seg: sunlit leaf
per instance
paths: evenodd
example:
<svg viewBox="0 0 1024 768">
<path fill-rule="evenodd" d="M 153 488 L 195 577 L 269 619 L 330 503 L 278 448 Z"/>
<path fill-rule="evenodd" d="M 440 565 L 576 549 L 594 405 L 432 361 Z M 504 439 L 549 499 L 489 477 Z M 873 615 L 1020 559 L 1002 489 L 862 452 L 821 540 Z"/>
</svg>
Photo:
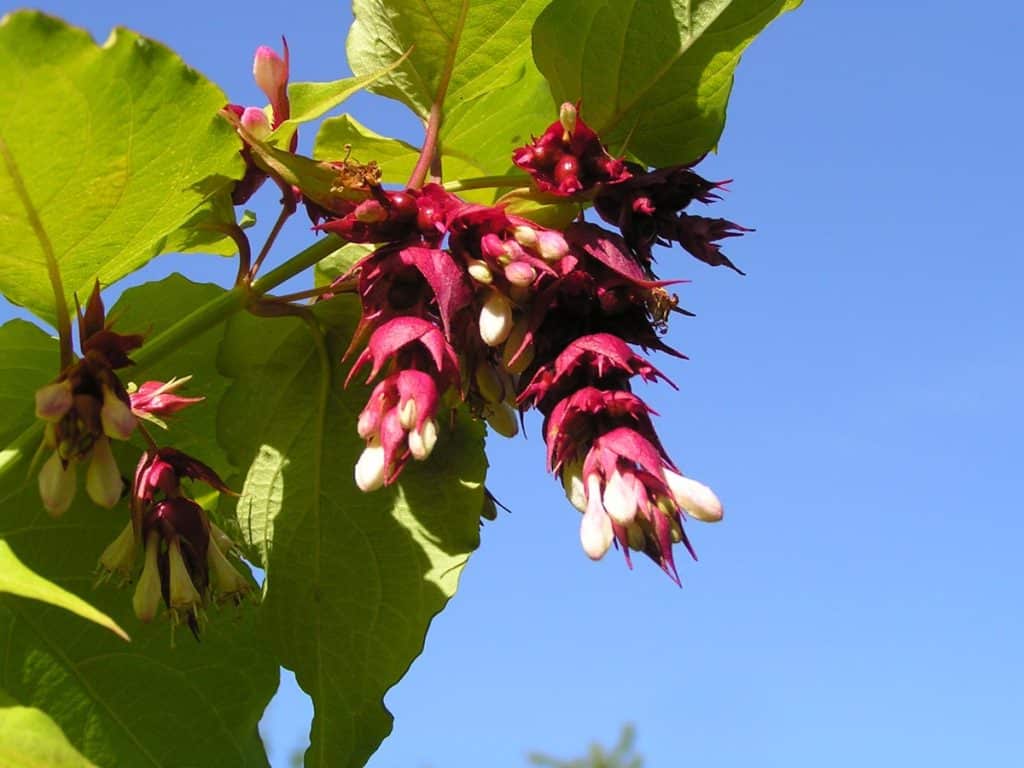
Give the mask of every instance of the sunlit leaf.
<svg viewBox="0 0 1024 768">
<path fill-rule="evenodd" d="M 95 764 L 88 760 L 72 746 L 58 725 L 42 711 L 31 707 L 20 706 L 18 702 L 0 690 L 0 764 L 8 768 L 96 768 Z"/>
<path fill-rule="evenodd" d="M 353 481 L 353 466 L 364 445 L 355 430 L 355 419 L 369 392 L 366 386 L 342 388 L 343 370 L 338 363 L 355 323 L 354 300 L 344 297 L 316 306 L 316 316 L 326 335 L 320 337 L 299 320 L 266 320 L 240 315 L 233 318 L 223 347 L 222 367 L 237 379 L 225 399 L 220 415 L 221 435 L 235 465 L 248 468 L 237 515 L 251 535 L 249 544 L 266 559 L 267 591 L 261 611 L 261 635 L 287 668 L 294 669 L 300 686 L 312 697 L 315 713 L 307 765 L 362 766 L 391 728 L 391 719 L 381 700 L 421 651 L 428 623 L 455 591 L 461 569 L 477 544 L 485 465 L 480 425 L 459 418 L 451 432 L 445 427 L 435 453 L 423 465 L 413 461 L 395 487 L 370 494 L 359 493 Z"/>
<path fill-rule="evenodd" d="M 722 131 L 733 75 L 743 51 L 771 20 L 800 4 L 800 0 L 667 0 L 655 3 L 642 0 L 554 0 L 538 19 L 533 32 L 533 52 L 537 65 L 549 81 L 556 102 L 582 100 L 581 115 L 617 153 L 626 150 L 648 165 L 665 165 L 692 161 L 714 148 Z"/>
<path fill-rule="evenodd" d="M 164 248 L 166 238 L 188 220 L 198 206 L 243 174 L 239 139 L 217 112 L 227 102 L 222 92 L 162 45 L 123 29 L 116 29 L 103 47 L 97 46 L 86 32 L 36 12 L 17 12 L 0 21 L 0 66 L 5 82 L 0 92 L 0 243 L 0 292 L 50 322 L 55 318 L 55 300 L 47 270 L 49 257 L 59 265 L 66 301 L 76 292 L 84 298 L 97 278 L 108 285 L 141 266 Z"/>
</svg>

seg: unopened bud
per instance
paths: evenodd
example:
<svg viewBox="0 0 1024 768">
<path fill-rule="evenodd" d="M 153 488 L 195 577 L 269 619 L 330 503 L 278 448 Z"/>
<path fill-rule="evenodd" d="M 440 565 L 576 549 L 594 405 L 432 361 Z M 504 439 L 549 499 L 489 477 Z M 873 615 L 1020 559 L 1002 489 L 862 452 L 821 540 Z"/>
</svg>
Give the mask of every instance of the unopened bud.
<svg viewBox="0 0 1024 768">
<path fill-rule="evenodd" d="M 101 422 L 104 433 L 109 437 L 120 440 L 128 440 L 136 426 L 136 418 L 132 413 L 129 405 L 125 403 L 108 387 L 104 385 L 103 390 L 103 402 L 101 410 Z"/>
<path fill-rule="evenodd" d="M 123 482 L 111 449 L 110 443 L 108 438 L 101 436 L 94 444 L 90 461 L 86 475 L 86 492 L 95 503 L 107 509 L 112 508 L 120 499 L 123 488 Z"/>
<path fill-rule="evenodd" d="M 586 491 L 582 475 L 582 461 L 577 460 L 564 465 L 562 471 L 562 482 L 566 496 L 572 505 L 581 512 L 585 512 L 587 508 L 587 502 Z"/>
<path fill-rule="evenodd" d="M 223 597 L 236 599 L 250 590 L 251 586 L 227 558 L 219 546 L 209 546 L 207 552 L 207 561 L 209 570 L 212 576 L 212 581 L 215 591 Z"/>
<path fill-rule="evenodd" d="M 510 438 L 515 437 L 518 433 L 518 422 L 515 409 L 505 403 L 497 403 L 484 408 L 484 417 L 489 426 L 500 435 Z"/>
<path fill-rule="evenodd" d="M 225 554 L 236 550 L 237 548 L 230 536 L 214 523 L 209 523 L 211 541 Z"/>
<path fill-rule="evenodd" d="M 486 301 L 480 313 L 479 324 L 481 339 L 489 346 L 497 346 L 506 340 L 513 327 L 512 306 L 509 300 L 502 294 L 494 292 Z"/>
<path fill-rule="evenodd" d="M 154 531 L 149 534 L 145 546 L 144 565 L 133 595 L 133 610 L 140 621 L 147 623 L 153 620 L 157 613 L 162 595 L 158 565 L 159 535 Z"/>
<path fill-rule="evenodd" d="M 484 261 L 478 260 L 474 260 L 469 263 L 468 267 L 468 271 L 472 279 L 481 284 L 488 285 L 493 282 L 493 276 L 488 266 Z"/>
<path fill-rule="evenodd" d="M 491 363 L 485 360 L 477 365 L 474 375 L 476 386 L 480 395 L 489 403 L 499 403 L 505 400 L 505 392 L 497 372 Z"/>
<path fill-rule="evenodd" d="M 430 419 L 424 423 L 422 430 L 416 429 L 411 430 L 408 435 L 408 444 L 410 452 L 415 459 L 420 460 L 424 460 L 430 455 L 436 444 L 438 436 L 437 425 L 436 420 Z"/>
<path fill-rule="evenodd" d="M 602 496 L 602 502 L 609 516 L 620 525 L 627 526 L 633 522 L 637 511 L 637 501 L 634 488 L 618 470 L 614 470 L 606 482 Z"/>
<path fill-rule="evenodd" d="M 171 609 L 192 612 L 201 604 L 202 599 L 193 583 L 182 555 L 180 541 L 177 537 L 170 541 L 168 549 L 169 583 L 169 604 Z"/>
<path fill-rule="evenodd" d="M 367 440 L 374 436 L 378 433 L 380 425 L 380 419 L 379 412 L 368 407 L 361 412 L 357 422 L 357 431 L 360 437 Z"/>
<path fill-rule="evenodd" d="M 588 503 L 581 522 L 580 533 L 581 543 L 585 553 L 593 560 L 599 560 L 605 555 L 612 543 L 614 536 L 611 520 L 602 507 L 600 481 L 594 474 L 588 480 Z"/>
<path fill-rule="evenodd" d="M 76 490 L 76 464 L 70 460 L 65 468 L 58 452 L 54 452 L 41 469 L 38 478 L 40 494 L 45 509 L 54 517 L 62 515 L 69 507 L 74 497 Z"/>
<path fill-rule="evenodd" d="M 524 317 L 514 326 L 502 349 L 502 365 L 512 374 L 521 374 L 533 361 L 535 354 L 535 348 L 532 342 L 523 344 L 529 327 L 528 318 Z"/>
<path fill-rule="evenodd" d="M 399 414 L 399 420 L 402 427 L 406 430 L 412 430 L 416 425 L 418 413 L 418 409 L 414 398 L 410 398 L 400 405 Z"/>
<path fill-rule="evenodd" d="M 353 212 L 354 218 L 361 223 L 370 224 L 379 223 L 388 219 L 388 212 L 379 201 L 372 199 L 364 201 L 358 205 Z"/>
<path fill-rule="evenodd" d="M 569 141 L 576 129 L 577 117 L 577 109 L 575 105 L 570 102 L 566 102 L 561 105 L 559 113 L 559 120 L 563 127 L 564 131 L 563 141 Z"/>
<path fill-rule="evenodd" d="M 256 107 L 246 107 L 243 112 L 240 118 L 240 122 L 245 131 L 258 141 L 263 141 L 269 136 L 272 130 L 271 123 L 263 109 Z"/>
<path fill-rule="evenodd" d="M 667 469 L 663 471 L 666 482 L 676 503 L 688 513 L 690 517 L 703 522 L 716 522 L 722 519 L 724 512 L 721 502 L 711 489 L 704 484 Z"/>
<path fill-rule="evenodd" d="M 99 561 L 100 566 L 105 572 L 116 575 L 123 580 L 130 577 L 136 558 L 137 550 L 133 526 L 130 521 L 124 527 L 119 534 L 105 549 L 101 555 Z"/>
<path fill-rule="evenodd" d="M 70 409 L 73 401 L 71 383 L 68 379 L 48 384 L 36 391 L 35 396 L 35 411 L 37 417 L 48 422 L 58 422 Z"/>
<path fill-rule="evenodd" d="M 355 481 L 360 490 L 368 492 L 378 489 L 383 486 L 385 477 L 385 454 L 383 446 L 372 441 L 363 451 L 356 463 L 354 471 Z"/>
<path fill-rule="evenodd" d="M 258 86 L 272 104 L 276 101 L 278 95 L 286 86 L 288 79 L 288 64 L 273 49 L 267 46 L 260 46 L 255 52 L 253 67 L 253 76 Z"/>
<path fill-rule="evenodd" d="M 552 230 L 543 230 L 538 233 L 538 243 L 536 249 L 541 258 L 550 263 L 554 263 L 559 261 L 569 253 L 569 246 L 563 235 L 559 232 Z"/>
<path fill-rule="evenodd" d="M 531 250 L 535 250 L 538 243 L 538 231 L 531 227 L 524 225 L 514 227 L 513 236 L 519 244 Z"/>
<path fill-rule="evenodd" d="M 529 263 L 522 261 L 513 261 L 504 267 L 504 273 L 506 278 L 512 285 L 520 287 L 526 287 L 531 285 L 536 277 L 536 270 Z"/>
<path fill-rule="evenodd" d="M 627 539 L 628 545 L 632 550 L 639 551 L 645 550 L 646 538 L 641 525 L 634 524 L 627 527 Z"/>
</svg>

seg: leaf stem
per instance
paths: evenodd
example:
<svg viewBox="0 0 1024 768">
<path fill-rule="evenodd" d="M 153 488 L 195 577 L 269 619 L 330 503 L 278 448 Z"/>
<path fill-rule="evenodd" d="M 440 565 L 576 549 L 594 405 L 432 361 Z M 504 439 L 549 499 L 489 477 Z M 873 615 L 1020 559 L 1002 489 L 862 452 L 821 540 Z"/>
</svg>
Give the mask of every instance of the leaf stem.
<svg viewBox="0 0 1024 768">
<path fill-rule="evenodd" d="M 12 153 L 4 138 L 0 135 L 0 155 L 12 180 L 15 191 L 22 203 L 31 227 L 36 235 L 45 258 L 48 273 L 55 300 L 56 325 L 59 337 L 61 371 L 66 368 L 73 362 L 73 351 L 71 335 L 71 322 L 59 266 L 50 240 L 29 194 Z"/>
<path fill-rule="evenodd" d="M 422 186 L 433 163 L 437 147 L 442 114 L 442 100 L 435 100 L 430 111 L 426 127 L 424 140 L 419 158 L 411 174 L 407 184 L 409 188 L 417 189 Z"/>
<path fill-rule="evenodd" d="M 283 204 L 281 210 L 273 227 L 247 275 L 251 282 L 255 277 L 272 247 L 284 224 L 295 210 L 295 206 L 291 205 Z"/>
</svg>

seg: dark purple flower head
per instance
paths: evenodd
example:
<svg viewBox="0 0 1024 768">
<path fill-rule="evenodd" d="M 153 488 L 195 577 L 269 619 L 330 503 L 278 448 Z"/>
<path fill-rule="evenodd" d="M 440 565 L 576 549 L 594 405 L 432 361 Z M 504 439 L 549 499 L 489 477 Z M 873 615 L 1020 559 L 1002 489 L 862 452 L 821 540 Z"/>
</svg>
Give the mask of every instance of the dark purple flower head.
<svg viewBox="0 0 1024 768">
<path fill-rule="evenodd" d="M 459 367 L 456 354 L 440 329 L 429 321 L 416 317 L 396 317 L 374 331 L 366 348 L 355 362 L 346 380 L 346 385 L 367 363 L 373 363 L 366 381 L 371 382 L 382 370 L 387 362 L 393 362 L 395 369 L 415 368 L 430 372 L 441 385 L 440 392 L 450 386 L 459 386 Z"/>
<path fill-rule="evenodd" d="M 512 160 L 516 165 L 530 173 L 539 189 L 550 194 L 568 196 L 587 191 L 597 184 L 615 182 L 629 178 L 630 173 L 623 161 L 610 156 L 598 136 L 579 116 L 575 105 L 568 103 L 562 105 L 559 121 L 552 123 L 541 136 L 528 145 L 515 150 Z"/>
<path fill-rule="evenodd" d="M 448 218 L 462 203 L 438 185 L 430 184 L 419 190 L 388 191 L 377 185 L 369 186 L 369 197 L 361 202 L 352 202 L 342 214 L 316 226 L 317 230 L 331 232 L 350 242 L 369 243 L 420 243 L 432 246 L 438 245 L 446 230 Z"/>
<path fill-rule="evenodd" d="M 154 417 L 158 418 L 171 416 L 190 406 L 203 401 L 205 397 L 187 397 L 175 394 L 176 390 L 188 382 L 192 376 L 181 378 L 172 378 L 169 382 L 153 381 L 147 381 L 137 387 L 130 395 L 130 404 L 132 412 L 136 415 L 142 417 Z"/>
</svg>

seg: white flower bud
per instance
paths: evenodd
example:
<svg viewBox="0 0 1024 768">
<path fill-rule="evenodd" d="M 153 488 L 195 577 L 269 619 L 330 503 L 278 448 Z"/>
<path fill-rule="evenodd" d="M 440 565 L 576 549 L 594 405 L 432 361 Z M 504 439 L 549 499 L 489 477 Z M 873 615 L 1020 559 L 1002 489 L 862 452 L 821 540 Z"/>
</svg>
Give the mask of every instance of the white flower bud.
<svg viewBox="0 0 1024 768">
<path fill-rule="evenodd" d="M 502 364 L 511 374 L 521 374 L 532 362 L 535 356 L 535 348 L 532 342 L 523 347 L 523 342 L 529 327 L 528 318 L 523 316 L 514 326 L 502 349 Z"/>
<path fill-rule="evenodd" d="M 385 477 L 385 457 L 384 448 L 374 441 L 368 444 L 357 461 L 354 472 L 356 485 L 364 492 L 376 490 L 383 486 Z"/>
<path fill-rule="evenodd" d="M 521 245 L 531 250 L 536 248 L 538 241 L 538 231 L 532 227 L 524 225 L 514 227 L 513 234 L 514 239 Z"/>
<path fill-rule="evenodd" d="M 480 335 L 485 344 L 492 347 L 497 346 L 506 340 L 513 327 L 512 306 L 509 300 L 502 294 L 495 292 L 487 299 L 480 313 L 479 324 Z"/>
<path fill-rule="evenodd" d="M 50 422 L 57 422 L 70 410 L 73 401 L 71 383 L 68 379 L 46 385 L 35 392 L 35 411 L 37 418 Z"/>
<path fill-rule="evenodd" d="M 418 409 L 415 400 L 410 398 L 400 407 L 399 416 L 399 420 L 401 425 L 405 430 L 409 430 L 413 429 L 417 421 Z"/>
<path fill-rule="evenodd" d="M 620 525 L 627 526 L 633 522 L 637 512 L 637 500 L 634 489 L 622 474 L 616 469 L 606 481 L 602 497 L 603 504 L 609 516 Z"/>
<path fill-rule="evenodd" d="M 718 498 L 708 486 L 667 469 L 663 473 L 668 486 L 675 502 L 693 518 L 703 522 L 716 522 L 722 519 L 724 512 L 722 504 Z"/>
<path fill-rule="evenodd" d="M 109 438 L 102 436 L 95 441 L 86 475 L 86 492 L 95 503 L 107 509 L 111 508 L 119 501 L 123 488 L 123 482 L 114 457 L 112 453 Z"/>
<path fill-rule="evenodd" d="M 537 251 L 542 259 L 550 263 L 557 262 L 567 255 L 569 251 L 569 247 L 567 242 L 561 233 L 551 230 L 545 230 L 538 233 L 538 240 Z"/>
<path fill-rule="evenodd" d="M 478 391 L 483 398 L 488 402 L 493 403 L 498 403 L 503 401 L 505 395 L 502 383 L 497 373 L 492 365 L 485 360 L 479 363 L 475 371 L 474 377 Z"/>
<path fill-rule="evenodd" d="M 584 552 L 593 560 L 598 560 L 603 557 L 611 546 L 614 536 L 611 520 L 605 512 L 601 504 L 601 497 L 600 480 L 596 475 L 592 475 L 587 481 L 588 493 L 588 503 L 581 522 L 580 533 L 581 542 Z"/>
<path fill-rule="evenodd" d="M 414 429 L 409 432 L 408 437 L 408 443 L 409 449 L 413 457 L 418 460 L 424 460 L 430 455 L 436 444 L 438 436 L 437 424 L 435 420 L 431 419 L 424 423 L 422 430 Z"/>
<path fill-rule="evenodd" d="M 490 285 L 493 281 L 493 276 L 491 271 L 487 264 L 483 261 L 475 260 L 470 262 L 467 269 L 471 278 L 477 282 L 486 285 Z"/>
<path fill-rule="evenodd" d="M 62 515 L 69 507 L 75 495 L 77 483 L 76 476 L 76 464 L 70 460 L 65 468 L 58 453 L 54 452 L 43 466 L 38 477 L 40 495 L 45 509 L 54 517 Z"/>
</svg>

